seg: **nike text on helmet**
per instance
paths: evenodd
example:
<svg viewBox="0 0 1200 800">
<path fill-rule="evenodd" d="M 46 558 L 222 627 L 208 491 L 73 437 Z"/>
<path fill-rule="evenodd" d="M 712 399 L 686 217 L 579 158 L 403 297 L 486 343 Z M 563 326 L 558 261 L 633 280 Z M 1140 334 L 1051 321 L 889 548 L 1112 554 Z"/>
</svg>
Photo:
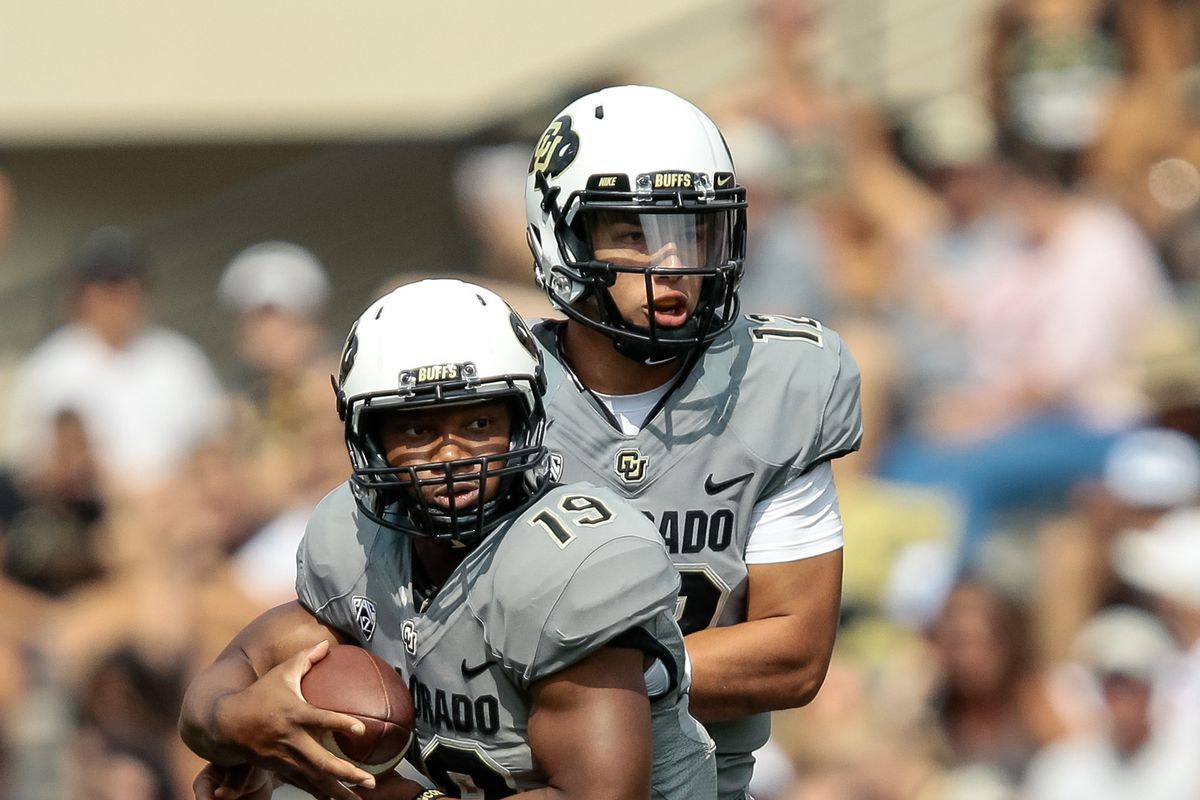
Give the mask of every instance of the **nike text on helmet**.
<svg viewBox="0 0 1200 800">
<path fill-rule="evenodd" d="M 742 274 L 745 246 L 745 190 L 736 182 L 731 156 L 717 126 L 694 105 L 665 90 L 637 85 L 607 88 L 574 101 L 554 118 L 534 149 L 526 186 L 527 235 L 534 258 L 536 280 L 553 305 L 569 317 L 608 335 L 622 354 L 644 362 L 665 361 L 703 347 L 732 325 L 738 313 L 737 289 Z M 650 312 L 648 328 L 631 325 L 620 315 L 607 290 L 621 273 L 638 273 L 645 281 L 648 309 L 654 306 L 653 286 L 656 276 L 699 276 L 703 278 L 698 305 L 688 321 L 678 328 L 658 325 Z M 591 227 L 604 218 L 625 220 L 645 231 L 646 251 L 671 250 L 676 263 L 669 266 L 653 263 L 615 263 L 596 260 L 592 244 Z"/>
<path fill-rule="evenodd" d="M 455 280 L 426 280 L 402 286 L 373 303 L 353 324 L 345 344 L 335 390 L 353 471 L 351 483 L 360 511 L 377 523 L 411 534 L 457 541 L 474 541 L 520 513 L 547 488 L 549 477 L 543 438 L 546 420 L 543 402 L 545 382 L 541 356 L 528 328 L 500 297 L 483 288 Z M 448 407 L 499 399 L 507 401 L 512 412 L 509 450 L 494 455 L 396 468 L 389 465 L 379 431 L 380 415 L 389 412 Z M 423 499 L 420 487 L 446 485 L 449 509 L 432 506 Z M 455 487 L 477 481 L 476 503 L 460 509 L 455 503 Z M 485 483 L 494 476 L 501 479 L 499 491 L 485 500 Z"/>
</svg>

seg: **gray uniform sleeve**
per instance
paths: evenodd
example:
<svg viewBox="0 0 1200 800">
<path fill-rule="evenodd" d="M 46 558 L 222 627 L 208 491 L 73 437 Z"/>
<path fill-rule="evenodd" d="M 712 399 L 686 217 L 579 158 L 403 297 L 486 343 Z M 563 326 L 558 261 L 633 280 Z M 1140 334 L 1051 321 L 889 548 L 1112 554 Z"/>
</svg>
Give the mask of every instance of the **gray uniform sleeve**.
<svg viewBox="0 0 1200 800">
<path fill-rule="evenodd" d="M 508 536 L 521 535 L 525 558 L 496 559 L 504 565 L 496 573 L 491 598 L 482 614 L 490 646 L 513 677 L 526 686 L 578 662 L 619 635 L 636 627 L 654 630 L 649 621 L 662 612 L 673 613 L 680 580 L 657 533 L 645 518 L 606 491 L 602 494 L 614 508 L 620 503 L 622 512 L 611 524 L 594 529 L 578 527 L 576 538 L 562 549 L 540 529 L 520 520 Z"/>
<path fill-rule="evenodd" d="M 863 433 L 862 411 L 860 401 L 860 375 L 857 365 L 840 337 L 831 334 L 828 338 L 831 349 L 836 348 L 837 361 L 836 366 L 831 373 L 826 397 L 815 439 L 807 459 L 807 466 L 857 450 L 860 446 Z"/>
<path fill-rule="evenodd" d="M 775 467 L 758 499 L 769 497 L 817 464 L 858 450 L 863 436 L 859 370 L 840 336 L 832 329 L 820 327 L 820 345 L 816 346 L 802 340 L 761 343 L 744 381 L 738 427 L 739 434 L 766 465 Z M 776 424 L 762 424 L 769 419 L 778 419 Z"/>
<path fill-rule="evenodd" d="M 342 484 L 321 500 L 311 516 L 297 553 L 296 591 L 300 603 L 324 623 L 353 636 L 357 635 L 358 628 L 347 603 L 334 602 L 349 593 L 366 571 L 367 557 L 373 532 L 360 525 L 360 517 L 348 484 Z"/>
</svg>

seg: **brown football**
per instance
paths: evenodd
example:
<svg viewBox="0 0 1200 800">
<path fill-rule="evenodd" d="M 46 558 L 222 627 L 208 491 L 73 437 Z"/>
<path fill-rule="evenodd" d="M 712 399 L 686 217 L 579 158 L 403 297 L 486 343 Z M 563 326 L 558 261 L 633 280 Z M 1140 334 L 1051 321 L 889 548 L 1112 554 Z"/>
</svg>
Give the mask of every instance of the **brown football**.
<svg viewBox="0 0 1200 800">
<path fill-rule="evenodd" d="M 308 703 L 321 708 L 355 716 L 364 723 L 366 730 L 363 735 L 327 731 L 321 742 L 328 750 L 373 774 L 380 774 L 394 768 L 406 751 L 411 741 L 415 722 L 411 695 L 402 678 L 389 664 L 363 648 L 349 645 L 332 645 L 327 655 L 307 672 L 301 680 L 301 692 Z"/>
</svg>

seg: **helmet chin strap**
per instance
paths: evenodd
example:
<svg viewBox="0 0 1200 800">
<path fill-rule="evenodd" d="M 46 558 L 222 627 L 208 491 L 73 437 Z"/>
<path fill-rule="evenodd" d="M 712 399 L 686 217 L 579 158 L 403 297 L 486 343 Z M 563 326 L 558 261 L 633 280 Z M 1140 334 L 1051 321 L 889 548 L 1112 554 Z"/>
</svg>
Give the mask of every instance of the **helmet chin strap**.
<svg viewBox="0 0 1200 800">
<path fill-rule="evenodd" d="M 438 527 L 437 533 L 456 533 L 455 518 L 447 511 L 435 506 L 428 506 L 426 513 L 433 524 Z M 487 520 L 495 511 L 499 504 L 499 500 L 494 498 L 483 502 L 483 535 L 488 532 Z M 479 520 L 479 512 L 477 508 L 461 510 L 457 517 L 460 522 L 464 519 Z"/>
<path fill-rule="evenodd" d="M 649 342 L 629 337 L 610 337 L 614 348 L 621 355 L 633 361 L 649 366 L 658 366 L 687 356 L 695 347 L 690 344 L 681 343 L 678 352 L 663 353 L 661 349 L 657 350 Z M 681 326 L 672 330 L 681 332 L 695 339 L 699 331 L 699 324 L 694 316 Z M 660 336 L 658 340 L 659 349 L 664 343 L 675 344 L 672 340 Z"/>
</svg>

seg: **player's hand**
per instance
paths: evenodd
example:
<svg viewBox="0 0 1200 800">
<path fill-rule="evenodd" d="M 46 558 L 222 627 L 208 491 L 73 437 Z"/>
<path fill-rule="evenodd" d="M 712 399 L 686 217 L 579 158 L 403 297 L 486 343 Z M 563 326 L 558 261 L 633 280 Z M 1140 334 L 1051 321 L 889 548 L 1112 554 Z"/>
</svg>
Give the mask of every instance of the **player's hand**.
<svg viewBox="0 0 1200 800">
<path fill-rule="evenodd" d="M 354 717 L 317 708 L 305 702 L 300 690 L 300 680 L 314 664 L 328 653 L 329 642 L 322 642 L 295 655 L 268 672 L 244 690 L 223 698 L 217 706 L 217 724 L 222 739 L 235 743 L 247 752 L 247 759 L 319 799 L 356 800 L 359 796 L 342 783 L 370 788 L 376 784 L 374 776 L 335 756 L 320 744 L 320 738 L 325 731 L 362 732 L 362 723 Z"/>
<path fill-rule="evenodd" d="M 196 800 L 269 800 L 273 792 L 274 784 L 271 774 L 264 769 L 248 764 L 226 766 L 209 763 L 204 767 L 193 782 L 193 790 Z"/>
<path fill-rule="evenodd" d="M 372 790 L 358 790 L 364 800 L 409 800 L 428 790 L 425 786 L 405 777 L 396 771 L 390 771 L 379 776 L 376 788 Z"/>
</svg>

